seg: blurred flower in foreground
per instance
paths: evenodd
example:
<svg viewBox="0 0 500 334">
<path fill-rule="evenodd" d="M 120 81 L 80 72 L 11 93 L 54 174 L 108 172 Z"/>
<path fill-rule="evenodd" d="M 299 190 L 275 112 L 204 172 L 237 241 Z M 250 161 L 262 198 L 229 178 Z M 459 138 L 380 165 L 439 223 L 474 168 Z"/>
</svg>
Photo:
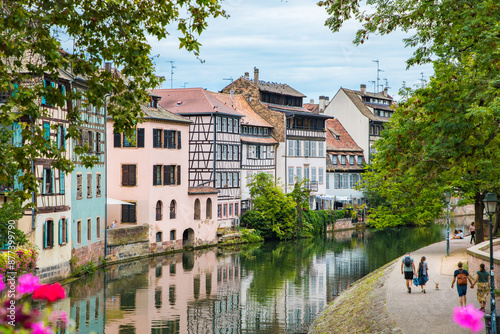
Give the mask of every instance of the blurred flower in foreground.
<svg viewBox="0 0 500 334">
<path fill-rule="evenodd" d="M 23 275 L 19 277 L 17 291 L 22 295 L 26 294 L 30 294 L 34 292 L 36 288 L 40 287 L 39 278 L 35 276 L 30 273 Z"/>
<path fill-rule="evenodd" d="M 454 309 L 453 319 L 456 323 L 462 327 L 470 329 L 474 333 L 478 332 L 484 328 L 484 321 L 483 323 L 484 312 L 476 309 L 471 303 L 464 308 L 456 307 Z"/>
</svg>

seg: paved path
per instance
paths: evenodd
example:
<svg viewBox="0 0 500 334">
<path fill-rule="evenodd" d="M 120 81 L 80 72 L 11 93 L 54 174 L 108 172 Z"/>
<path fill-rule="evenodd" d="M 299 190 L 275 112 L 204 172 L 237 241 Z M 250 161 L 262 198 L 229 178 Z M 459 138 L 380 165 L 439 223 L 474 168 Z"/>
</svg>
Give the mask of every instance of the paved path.
<svg viewBox="0 0 500 334">
<path fill-rule="evenodd" d="M 386 306 L 388 312 L 400 328 L 407 334 L 426 333 L 452 334 L 463 333 L 470 333 L 470 331 L 460 327 L 452 321 L 453 308 L 459 306 L 458 294 L 456 288 L 451 289 L 451 284 L 458 261 L 467 261 L 467 256 L 465 251 L 470 245 L 470 236 L 464 239 L 450 240 L 450 256 L 446 257 L 446 240 L 420 249 L 410 254 L 415 260 L 416 270 L 421 257 L 426 256 L 429 268 L 429 280 L 426 287 L 426 294 L 422 293 L 420 287 L 413 286 L 411 295 L 407 293 L 404 277 L 401 273 L 401 259 L 393 265 L 393 270 L 389 274 L 386 281 Z M 469 283 L 467 294 L 467 304 L 473 303 L 477 309 L 479 305 L 476 296 L 476 287 L 472 290 Z M 435 283 L 439 283 L 439 290 L 435 290 Z M 485 311 L 489 313 L 489 300 Z"/>
</svg>

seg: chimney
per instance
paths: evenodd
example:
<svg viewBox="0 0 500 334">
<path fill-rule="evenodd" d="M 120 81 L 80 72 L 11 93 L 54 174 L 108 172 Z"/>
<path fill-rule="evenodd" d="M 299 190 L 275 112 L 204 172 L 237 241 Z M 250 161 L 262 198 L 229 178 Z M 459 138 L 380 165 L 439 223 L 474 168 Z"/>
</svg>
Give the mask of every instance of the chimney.
<svg viewBox="0 0 500 334">
<path fill-rule="evenodd" d="M 384 88 L 383 94 L 386 98 L 388 95 L 388 88 L 386 88 L 388 87 Z"/>
<path fill-rule="evenodd" d="M 244 79 L 249 80 L 249 72 L 245 72 L 244 75 Z"/>
<path fill-rule="evenodd" d="M 314 99 L 310 99 L 310 104 L 314 104 Z"/>
<path fill-rule="evenodd" d="M 256 67 L 254 67 L 254 84 L 258 86 L 259 84 L 259 69 Z"/>
<path fill-rule="evenodd" d="M 360 87 L 360 91 L 362 95 L 365 95 L 366 93 L 366 84 L 361 84 Z"/>
<path fill-rule="evenodd" d="M 105 65 L 105 71 L 110 72 L 111 72 L 111 62 L 106 62 Z"/>
<path fill-rule="evenodd" d="M 319 111 L 320 113 L 324 113 L 325 110 L 329 103 L 329 97 L 327 96 L 320 96 L 319 99 Z"/>
</svg>

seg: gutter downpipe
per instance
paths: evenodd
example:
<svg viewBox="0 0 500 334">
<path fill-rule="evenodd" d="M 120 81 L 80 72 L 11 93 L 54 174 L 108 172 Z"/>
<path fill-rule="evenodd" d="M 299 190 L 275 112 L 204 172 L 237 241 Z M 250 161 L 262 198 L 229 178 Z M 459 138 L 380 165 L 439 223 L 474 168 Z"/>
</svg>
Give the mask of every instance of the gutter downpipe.
<svg viewBox="0 0 500 334">
<path fill-rule="evenodd" d="M 284 182 L 285 186 L 285 194 L 289 193 L 288 192 L 288 178 L 287 161 L 288 157 L 287 152 L 288 154 L 287 141 L 287 128 L 288 130 L 287 124 L 287 120 L 292 118 L 295 116 L 291 115 L 287 117 L 285 114 L 285 151 L 284 155 L 285 159 L 285 178 Z"/>
<path fill-rule="evenodd" d="M 107 205 L 108 191 L 107 186 L 108 182 L 107 177 L 107 166 L 108 168 L 107 157 L 108 144 L 107 137 L 107 98 L 111 96 L 113 94 L 109 93 L 104 95 L 105 102 L 104 105 L 104 140 L 105 144 L 104 161 L 105 192 L 105 197 L 104 195 L 105 203 L 105 231 L 104 236 L 105 234 L 104 255 L 104 259 L 107 260 L 107 231 L 108 227 L 107 222 Z"/>
</svg>

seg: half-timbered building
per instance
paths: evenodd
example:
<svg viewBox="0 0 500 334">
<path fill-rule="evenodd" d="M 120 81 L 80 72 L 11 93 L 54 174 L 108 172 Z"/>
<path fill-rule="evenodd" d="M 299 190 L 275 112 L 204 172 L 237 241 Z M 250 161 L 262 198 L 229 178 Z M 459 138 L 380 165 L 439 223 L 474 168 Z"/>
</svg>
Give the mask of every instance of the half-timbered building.
<svg viewBox="0 0 500 334">
<path fill-rule="evenodd" d="M 220 227 L 229 227 L 237 223 L 241 206 L 240 199 L 241 161 L 240 121 L 242 117 L 235 109 L 219 100 L 215 94 L 200 88 L 189 88 L 187 89 L 156 89 L 153 93 L 161 97 L 160 105 L 170 111 L 185 117 L 192 121 L 189 130 L 189 176 L 188 181 L 190 187 L 210 186 L 219 190 L 217 211 L 218 223 Z"/>
<path fill-rule="evenodd" d="M 261 173 L 271 174 L 274 178 L 276 175 L 276 156 L 278 141 L 272 137 L 272 126 L 252 109 L 244 97 L 240 95 L 233 95 L 221 93 L 214 94 L 219 100 L 232 107 L 244 117 L 241 120 L 241 182 L 241 213 L 243 213 L 251 207 L 251 201 L 250 190 L 248 185 L 252 180 L 254 175 Z"/>
<path fill-rule="evenodd" d="M 359 91 L 341 88 L 334 97 L 325 110 L 325 114 L 332 116 L 338 119 L 355 141 L 364 150 L 364 158 L 367 163 L 370 163 L 373 155 L 375 153 L 373 143 L 381 137 L 381 133 L 385 126 L 390 120 L 394 111 L 392 107 L 395 103 L 392 97 L 388 94 L 387 87 L 384 91 L 376 93 L 367 92 L 365 84 L 361 84 Z"/>
<path fill-rule="evenodd" d="M 278 141 L 276 175 L 284 185 L 285 192 L 291 191 L 296 181 L 306 179 L 306 186 L 311 190 L 310 205 L 312 209 L 316 209 L 316 196 L 325 194 L 326 189 L 324 181 L 326 168 L 325 153 L 325 120 L 331 118 L 321 113 L 315 113 L 303 107 L 303 102 L 304 95 L 286 84 L 271 83 L 259 80 L 259 70 L 254 68 L 254 79 L 250 80 L 248 73 L 233 82 L 222 90 L 223 93 L 234 93 L 244 95 L 253 110 L 273 126 L 272 136 Z"/>
</svg>

